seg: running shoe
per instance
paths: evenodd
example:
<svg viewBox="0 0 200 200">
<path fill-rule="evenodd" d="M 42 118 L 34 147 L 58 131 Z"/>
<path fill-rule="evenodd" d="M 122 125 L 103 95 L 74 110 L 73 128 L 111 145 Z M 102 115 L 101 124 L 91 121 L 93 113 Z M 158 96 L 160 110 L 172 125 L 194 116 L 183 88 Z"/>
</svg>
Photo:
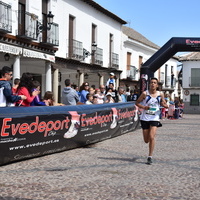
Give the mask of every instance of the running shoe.
<svg viewBox="0 0 200 200">
<path fill-rule="evenodd" d="M 152 163 L 152 158 L 150 157 L 147 158 L 147 163 L 145 164 L 151 165 Z"/>
</svg>

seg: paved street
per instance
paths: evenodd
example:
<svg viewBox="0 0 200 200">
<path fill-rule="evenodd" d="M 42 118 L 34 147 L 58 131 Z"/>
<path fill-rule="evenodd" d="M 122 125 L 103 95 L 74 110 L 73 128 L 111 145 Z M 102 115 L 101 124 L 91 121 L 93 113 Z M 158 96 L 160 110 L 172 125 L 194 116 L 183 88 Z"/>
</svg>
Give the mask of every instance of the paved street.
<svg viewBox="0 0 200 200">
<path fill-rule="evenodd" d="M 143 200 L 154 199 L 159 200 L 163 199 L 168 200 L 175 199 L 200 200 L 200 115 L 185 115 L 183 119 L 177 120 L 168 120 L 162 121 L 164 126 L 158 129 L 156 140 L 156 147 L 153 158 L 154 162 L 152 165 L 145 165 L 148 149 L 148 145 L 144 143 L 140 129 L 133 132 L 86 147 L 63 152 L 42 157 L 6 165 L 0 167 L 0 199 L 11 200 L 84 200 Z"/>
</svg>

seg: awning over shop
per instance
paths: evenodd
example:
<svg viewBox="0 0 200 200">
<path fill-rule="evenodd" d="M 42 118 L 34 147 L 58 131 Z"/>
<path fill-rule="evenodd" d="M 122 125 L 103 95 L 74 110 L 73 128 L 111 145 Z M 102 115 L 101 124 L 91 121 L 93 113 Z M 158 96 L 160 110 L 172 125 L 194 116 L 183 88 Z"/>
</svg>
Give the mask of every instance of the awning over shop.
<svg viewBox="0 0 200 200">
<path fill-rule="evenodd" d="M 26 57 L 36 58 L 50 61 L 51 62 L 55 62 L 55 56 L 53 55 L 47 54 L 40 52 L 30 50 L 26 49 L 23 49 L 23 56 Z"/>
<path fill-rule="evenodd" d="M 1 43 L 0 44 L 0 52 L 9 53 L 15 55 L 23 54 L 22 53 L 22 48 L 7 44 Z"/>
</svg>

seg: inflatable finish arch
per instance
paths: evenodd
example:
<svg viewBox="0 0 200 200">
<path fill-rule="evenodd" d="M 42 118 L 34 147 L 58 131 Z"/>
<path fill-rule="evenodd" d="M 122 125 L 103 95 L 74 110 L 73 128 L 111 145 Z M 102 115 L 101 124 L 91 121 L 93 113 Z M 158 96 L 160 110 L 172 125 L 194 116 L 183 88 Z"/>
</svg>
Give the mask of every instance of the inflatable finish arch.
<svg viewBox="0 0 200 200">
<path fill-rule="evenodd" d="M 140 93 L 141 93 L 147 89 L 149 80 L 152 77 L 154 77 L 154 72 L 158 70 L 162 65 L 174 55 L 178 52 L 189 52 L 200 51 L 200 38 L 193 38 L 177 37 L 173 37 L 151 57 L 142 65 L 140 73 Z"/>
</svg>

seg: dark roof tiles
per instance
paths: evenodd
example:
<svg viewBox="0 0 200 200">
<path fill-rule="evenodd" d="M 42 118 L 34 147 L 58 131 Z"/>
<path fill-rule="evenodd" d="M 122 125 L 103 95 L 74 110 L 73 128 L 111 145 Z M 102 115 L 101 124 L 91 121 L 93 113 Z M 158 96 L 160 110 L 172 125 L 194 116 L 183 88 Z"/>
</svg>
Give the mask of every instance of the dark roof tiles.
<svg viewBox="0 0 200 200">
<path fill-rule="evenodd" d="M 160 49 L 160 47 L 149 40 L 141 34 L 133 29 L 129 27 L 123 26 L 122 27 L 122 32 L 129 37 L 129 38 L 139 42 L 146 45 L 150 47 L 152 47 L 156 49 Z"/>
</svg>

